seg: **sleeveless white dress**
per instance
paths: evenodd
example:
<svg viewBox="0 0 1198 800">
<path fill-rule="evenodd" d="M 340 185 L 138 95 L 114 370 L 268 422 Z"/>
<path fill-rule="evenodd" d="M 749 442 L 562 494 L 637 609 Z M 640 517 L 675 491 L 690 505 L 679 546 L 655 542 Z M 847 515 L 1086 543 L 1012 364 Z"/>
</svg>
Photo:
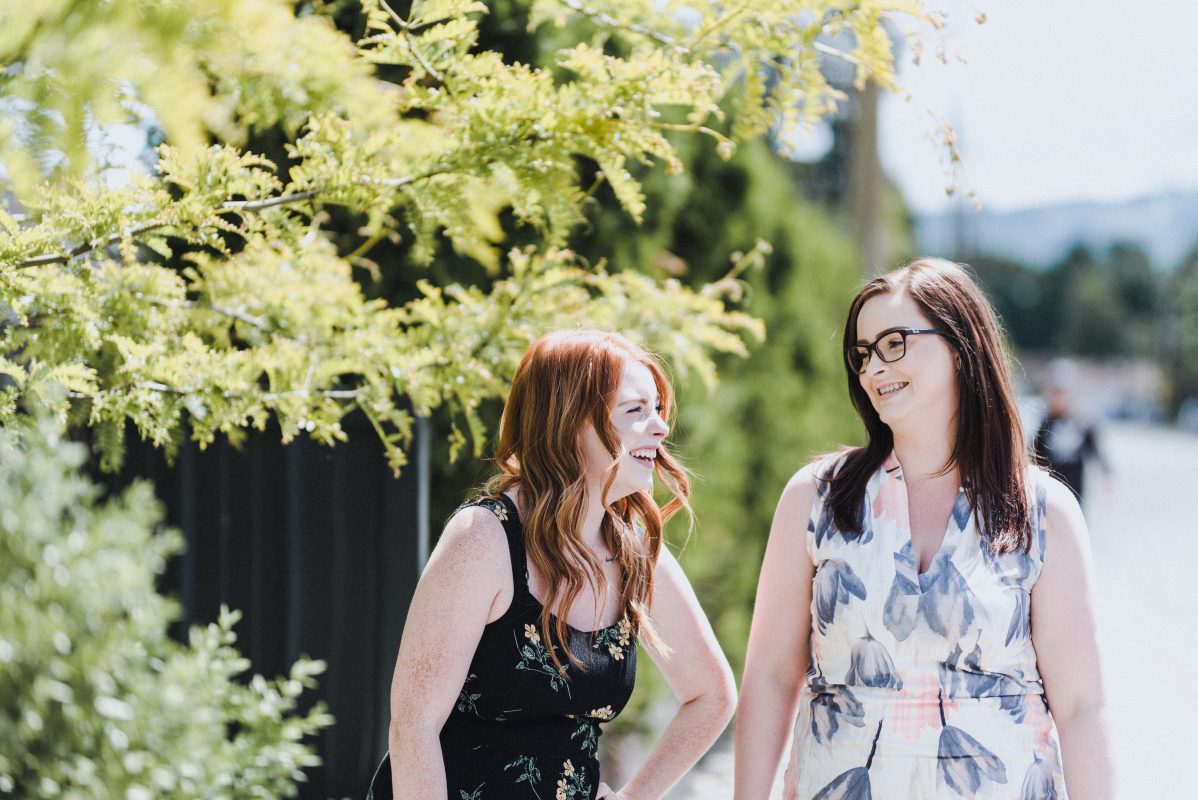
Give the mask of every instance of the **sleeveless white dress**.
<svg viewBox="0 0 1198 800">
<path fill-rule="evenodd" d="M 787 781 L 788 795 L 803 800 L 908 800 L 974 798 L 978 800 L 1062 800 L 1066 797 L 1056 730 L 1043 693 L 1030 631 L 1030 593 L 1045 560 L 1045 474 L 1033 466 L 1028 477 L 1034 535 L 1030 551 L 994 556 L 979 535 L 966 492 L 960 490 L 943 543 L 925 573 L 919 574 L 912 552 L 906 488 L 898 460 L 892 453 L 867 485 L 862 536 L 849 538 L 838 531 L 824 502 L 827 485 L 821 482 L 808 524 L 807 546 L 816 569 L 812 601 L 811 666 L 803 689 Z M 828 460 L 818 470 L 835 468 Z"/>
</svg>

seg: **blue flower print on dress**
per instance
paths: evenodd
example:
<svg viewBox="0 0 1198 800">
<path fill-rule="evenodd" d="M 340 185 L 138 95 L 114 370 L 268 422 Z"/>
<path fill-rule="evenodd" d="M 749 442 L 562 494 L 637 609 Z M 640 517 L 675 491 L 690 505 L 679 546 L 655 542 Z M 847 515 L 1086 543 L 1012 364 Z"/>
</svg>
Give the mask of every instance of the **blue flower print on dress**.
<svg viewBox="0 0 1198 800">
<path fill-rule="evenodd" d="M 1009 645 L 1013 642 L 1030 638 L 1031 629 L 1029 603 L 1030 599 L 1030 593 L 1020 588 L 1017 592 L 1010 622 L 1005 639 L 1005 644 Z"/>
<path fill-rule="evenodd" d="M 871 749 L 864 767 L 855 767 L 840 774 L 818 792 L 811 800 L 872 800 L 872 791 L 869 770 L 872 765 L 883 723 L 879 721 L 878 728 L 872 743 Z"/>
<path fill-rule="evenodd" d="M 847 563 L 837 559 L 827 559 L 820 567 L 814 579 L 814 603 L 816 622 L 820 632 L 825 632 L 828 626 L 834 622 L 836 607 L 841 604 L 846 605 L 850 602 L 850 596 L 855 596 L 859 599 L 866 599 L 866 590 L 864 584 Z"/>
<path fill-rule="evenodd" d="M 1044 484 L 1040 481 L 1036 481 L 1034 506 L 1029 508 L 1032 524 L 1032 537 L 1031 546 L 1027 552 L 1018 550 L 1007 554 L 997 555 L 987 546 L 982 547 L 982 556 L 1004 585 L 1016 585 L 1030 588 L 1028 584 L 1038 564 L 1043 564 L 1046 544 L 1043 527 L 1043 519 L 1046 512 L 1046 493 Z"/>
<path fill-rule="evenodd" d="M 1032 574 L 1036 562 L 1031 554 L 1019 550 L 1013 552 L 999 555 L 994 553 L 987 542 L 981 549 L 984 560 L 1003 585 L 1012 586 L 1025 586 Z"/>
<path fill-rule="evenodd" d="M 1027 695 L 1020 693 L 1011 693 L 1000 696 L 1000 708 L 1008 712 L 1012 717 L 1014 722 L 1018 724 L 1023 722 L 1026 717 L 1027 711 Z M 1019 674 L 1015 681 L 1023 681 L 1023 676 L 1022 670 L 1015 670 Z"/>
<path fill-rule="evenodd" d="M 822 504 L 818 517 L 813 515 L 808 521 L 808 531 L 814 534 L 817 545 L 823 544 L 824 539 L 838 532 L 835 526 L 832 510 L 826 504 Z M 826 495 L 828 484 L 823 481 L 817 481 L 817 494 L 821 499 Z"/>
<path fill-rule="evenodd" d="M 899 552 L 893 554 L 895 569 L 895 574 L 884 610 L 883 622 L 887 630 L 899 641 L 905 641 L 914 630 L 918 621 L 920 598 L 919 578 L 915 560 L 911 553 L 911 543 L 908 541 Z"/>
<path fill-rule="evenodd" d="M 838 776 L 815 796 L 812 800 L 872 800 L 872 793 L 868 769 L 859 767 L 847 771 Z"/>
<path fill-rule="evenodd" d="M 949 641 L 954 642 L 966 633 L 976 617 L 973 606 L 974 596 L 968 584 L 947 553 L 937 553 L 928 571 L 918 577 L 923 591 L 919 605 L 920 612 L 931 629 Z"/>
<path fill-rule="evenodd" d="M 939 739 L 937 758 L 937 784 L 946 786 L 962 797 L 973 798 L 980 789 L 983 779 L 1002 784 L 1007 783 L 1006 768 L 1001 759 L 962 729 L 945 724 L 943 697 L 943 691 L 940 696 L 940 713 L 942 728 Z"/>
<path fill-rule="evenodd" d="M 901 689 L 903 685 L 890 655 L 884 646 L 870 635 L 867 631 L 865 636 L 854 642 L 851 649 L 851 663 L 844 682 L 849 685 L 860 685 L 878 688 L 886 688 Z"/>
<path fill-rule="evenodd" d="M 958 494 L 951 513 L 951 517 L 958 530 L 965 530 L 969 522 L 970 517 L 973 513 L 972 507 L 964 490 L 960 490 Z"/>
<path fill-rule="evenodd" d="M 832 510 L 825 502 L 830 486 L 829 478 L 836 473 L 841 463 L 837 458 L 834 463 L 825 462 L 817 468 L 816 493 L 816 501 L 819 511 L 808 519 L 807 530 L 814 535 L 816 546 L 820 545 L 827 539 L 837 537 L 846 542 L 856 542 L 860 544 L 868 544 L 875 536 L 870 522 L 870 499 L 867 495 L 861 505 L 857 525 L 857 532 L 846 533 L 836 526 Z"/>
<path fill-rule="evenodd" d="M 1043 509 L 1032 509 L 1032 547 L 996 556 L 967 491 L 946 498 L 944 542 L 921 564 L 912 548 L 909 488 L 893 453 L 866 483 L 864 503 L 872 542 L 864 547 L 852 537 L 838 534 L 826 508 L 827 493 L 821 494 L 810 512 L 804 544 L 818 568 L 830 567 L 820 587 L 811 582 L 810 658 L 785 788 L 787 796 L 798 800 L 858 798 L 941 800 L 1063 800 L 1066 787 L 1055 727 L 1046 705 L 1030 629 L 1031 594 L 1042 573 L 1044 545 Z M 1046 476 L 1037 468 L 1028 468 L 1029 501 Z M 879 719 L 884 719 L 871 767 L 862 770 Z M 849 568 L 862 585 L 864 598 L 849 589 Z"/>
<path fill-rule="evenodd" d="M 978 632 L 979 641 L 969 653 L 963 656 L 959 644 L 939 666 L 941 684 L 951 697 L 962 697 L 977 698 L 994 697 L 999 699 L 1000 707 L 1011 715 L 1015 723 L 1021 723 L 1026 715 L 1023 670 L 1015 666 L 1009 674 L 988 671 L 982 667 L 982 654 L 980 643 L 982 632 Z"/>
<path fill-rule="evenodd" d="M 1013 606 L 1006 632 L 1005 644 L 1030 638 L 1030 585 L 1036 562 L 1031 554 L 1018 551 L 1000 555 L 993 553 L 988 543 L 984 543 L 981 549 L 983 559 L 993 572 L 1001 586 L 1007 587 L 1013 598 Z"/>
<path fill-rule="evenodd" d="M 1053 769 L 1042 759 L 1037 755 L 1027 770 L 1020 795 L 1020 800 L 1058 800 L 1060 796 L 1057 790 Z"/>
<path fill-rule="evenodd" d="M 824 539 L 838 536 L 847 541 L 855 541 L 861 544 L 868 544 L 873 538 L 872 527 L 867 524 L 868 516 L 868 510 L 863 502 L 863 512 L 859 523 L 859 527 L 863 533 L 859 535 L 846 535 L 837 528 L 834 521 L 834 516 L 829 506 L 823 505 L 818 517 L 808 520 L 808 531 L 814 534 L 817 546 L 823 543 Z M 818 490 L 821 496 L 826 493 L 825 484 L 821 483 Z"/>
<path fill-rule="evenodd" d="M 865 727 L 863 706 L 847 686 L 841 686 L 832 691 L 814 693 L 811 700 L 811 725 L 812 735 L 820 742 L 830 741 L 839 729 L 842 721 L 859 728 Z"/>
<path fill-rule="evenodd" d="M 1007 783 L 1005 767 L 1001 760 L 970 735 L 953 726 L 947 726 L 941 730 L 938 752 L 938 782 L 950 788 L 962 797 L 975 797 L 984 779 L 1001 784 Z"/>
<path fill-rule="evenodd" d="M 953 650 L 939 666 L 941 683 L 951 697 L 967 697 L 976 698 L 1002 695 L 1001 691 L 1003 676 L 983 670 L 979 664 L 980 656 L 980 646 L 976 645 L 973 651 L 963 658 L 960 646 L 955 644 Z"/>
</svg>

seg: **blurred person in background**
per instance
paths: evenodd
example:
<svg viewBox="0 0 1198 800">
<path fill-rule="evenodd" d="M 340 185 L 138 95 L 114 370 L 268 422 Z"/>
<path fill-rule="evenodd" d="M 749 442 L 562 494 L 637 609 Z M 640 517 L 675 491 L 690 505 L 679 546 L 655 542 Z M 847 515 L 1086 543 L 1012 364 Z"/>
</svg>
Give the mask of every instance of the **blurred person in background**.
<svg viewBox="0 0 1198 800">
<path fill-rule="evenodd" d="M 1080 500 L 1085 498 L 1085 483 L 1088 463 L 1096 463 L 1108 478 L 1108 488 L 1111 470 L 1099 447 L 1096 425 L 1079 414 L 1076 403 L 1078 376 L 1077 364 L 1061 358 L 1049 364 L 1047 386 L 1047 411 L 1034 437 L 1033 448 L 1036 457 L 1051 473 L 1071 489 Z"/>
<path fill-rule="evenodd" d="M 819 459 L 799 471 L 782 492 L 766 548 L 752 622 L 736 728 L 735 800 L 766 800 L 793 730 L 793 746 L 784 781 L 786 800 L 993 798 L 1111 800 L 1116 797 L 1104 689 L 1095 622 L 1086 525 L 1074 493 L 1030 462 L 995 315 L 977 285 L 959 265 L 926 257 L 868 282 L 851 303 L 843 337 L 849 395 L 866 428 L 868 444 Z"/>
<path fill-rule="evenodd" d="M 729 721 L 735 705 L 735 686 L 730 668 L 683 571 L 663 542 L 662 523 L 687 503 L 688 476 L 664 446 L 675 395 L 659 363 L 643 348 L 617 334 L 590 329 L 552 333 L 535 342 L 519 363 L 503 414 L 494 461 L 500 473 L 450 518 L 420 580 L 407 617 L 393 678 L 388 758 L 374 776 L 373 800 L 516 800 L 649 800 L 663 797 L 711 745 Z M 618 792 L 601 781 L 597 752 L 601 726 L 621 713 L 634 688 L 638 639 L 656 663 L 681 706 L 642 766 Z M 655 475 L 672 496 L 661 509 L 653 498 Z"/>
</svg>

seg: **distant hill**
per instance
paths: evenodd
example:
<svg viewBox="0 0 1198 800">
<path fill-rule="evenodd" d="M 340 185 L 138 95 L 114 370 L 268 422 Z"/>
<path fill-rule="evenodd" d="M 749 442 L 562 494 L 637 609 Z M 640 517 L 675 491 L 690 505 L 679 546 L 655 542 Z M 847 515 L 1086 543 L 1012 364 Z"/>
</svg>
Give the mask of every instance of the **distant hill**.
<svg viewBox="0 0 1198 800">
<path fill-rule="evenodd" d="M 1171 272 L 1198 243 L 1198 191 L 1184 192 L 1177 191 L 1116 202 L 1078 201 L 1003 212 L 962 210 L 917 216 L 915 236 L 920 252 L 949 256 L 957 252 L 958 228 L 962 229 L 965 251 L 1009 258 L 1034 267 L 1048 267 L 1059 261 L 1074 246 L 1080 242 L 1099 254 L 1116 242 L 1134 242 L 1144 248 L 1158 269 Z"/>
</svg>

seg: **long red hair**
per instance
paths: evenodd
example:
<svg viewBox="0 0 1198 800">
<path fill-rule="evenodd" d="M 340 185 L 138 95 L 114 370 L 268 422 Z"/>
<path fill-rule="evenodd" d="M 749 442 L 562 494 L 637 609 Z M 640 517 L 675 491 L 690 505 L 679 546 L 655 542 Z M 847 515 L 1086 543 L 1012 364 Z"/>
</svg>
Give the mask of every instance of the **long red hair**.
<svg viewBox="0 0 1198 800">
<path fill-rule="evenodd" d="M 674 391 L 659 361 L 649 351 L 621 335 L 591 328 L 550 333 L 534 342 L 518 365 L 503 413 L 494 460 L 501 472 L 486 484 L 485 493 L 495 496 L 515 486 L 522 500 L 523 532 L 527 555 L 549 586 L 539 621 L 544 641 L 566 643 L 568 612 L 585 584 L 590 584 L 598 597 L 604 597 L 609 588 L 601 566 L 581 540 L 580 531 L 588 499 L 579 435 L 588 421 L 613 458 L 603 475 L 602 492 L 605 497 L 614 479 L 622 452 L 610 416 L 626 362 L 642 363 L 652 374 L 666 421 L 674 411 Z M 687 504 L 690 488 L 687 472 L 662 446 L 655 461 L 655 474 L 673 497 L 661 508 L 647 490 L 605 504 L 606 512 L 601 523 L 602 538 L 621 568 L 620 596 L 634 628 L 645 645 L 662 649 L 649 618 L 654 569 L 662 544 L 663 523 Z M 562 663 L 550 647 L 554 664 L 564 672 Z M 559 608 L 554 620 L 549 609 Z M 572 663 L 578 660 L 564 648 Z"/>
</svg>

